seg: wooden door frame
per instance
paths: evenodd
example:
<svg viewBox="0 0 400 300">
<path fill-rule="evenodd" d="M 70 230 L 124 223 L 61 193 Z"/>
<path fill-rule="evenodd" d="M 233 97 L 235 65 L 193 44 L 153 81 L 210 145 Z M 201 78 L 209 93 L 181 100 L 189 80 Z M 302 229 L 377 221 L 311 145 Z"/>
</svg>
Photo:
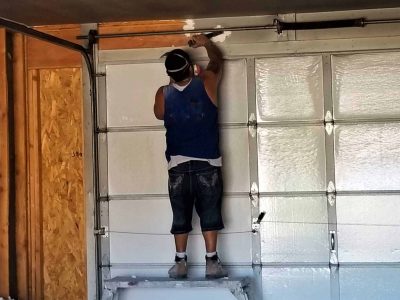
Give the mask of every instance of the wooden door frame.
<svg viewBox="0 0 400 300">
<path fill-rule="evenodd" d="M 7 62 L 7 54 L 6 31 L 5 29 L 0 28 L 0 275 L 0 296 L 7 297 L 10 295 L 10 266 L 9 243 L 9 230 L 10 182 L 10 168 L 9 129 L 9 98 L 8 85 Z"/>
</svg>

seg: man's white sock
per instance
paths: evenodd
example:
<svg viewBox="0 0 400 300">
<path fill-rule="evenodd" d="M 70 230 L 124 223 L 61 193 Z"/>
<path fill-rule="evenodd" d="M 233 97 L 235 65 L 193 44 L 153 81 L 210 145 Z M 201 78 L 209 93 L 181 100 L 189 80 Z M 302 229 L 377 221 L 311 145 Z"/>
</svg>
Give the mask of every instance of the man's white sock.
<svg viewBox="0 0 400 300">
<path fill-rule="evenodd" d="M 208 252 L 206 253 L 206 257 L 210 258 L 216 255 L 218 253 L 215 251 L 213 252 Z"/>
<path fill-rule="evenodd" d="M 176 252 L 176 255 L 177 257 L 182 259 L 186 257 L 186 252 Z"/>
</svg>

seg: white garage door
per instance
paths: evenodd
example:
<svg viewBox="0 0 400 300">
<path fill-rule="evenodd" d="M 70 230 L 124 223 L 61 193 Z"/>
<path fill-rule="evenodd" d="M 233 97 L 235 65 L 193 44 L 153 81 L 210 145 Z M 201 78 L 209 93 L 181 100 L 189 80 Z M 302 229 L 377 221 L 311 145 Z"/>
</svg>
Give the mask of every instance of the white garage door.
<svg viewBox="0 0 400 300">
<path fill-rule="evenodd" d="M 106 76 L 106 100 L 100 108 L 107 114 L 105 132 L 101 141 L 101 159 L 108 161 L 103 168 L 101 181 L 107 186 L 103 192 L 108 201 L 106 211 L 108 222 L 109 238 L 105 246 L 106 260 L 109 253 L 109 264 L 117 268 L 134 268 L 135 265 L 160 266 L 170 265 L 174 257 L 174 247 L 173 236 L 169 233 L 172 217 L 167 188 L 167 166 L 165 156 L 165 132 L 162 122 L 156 120 L 153 114 L 154 95 L 159 86 L 167 84 L 168 80 L 163 63 L 148 63 L 113 64 L 105 66 Z M 251 204 L 248 195 L 250 189 L 248 132 L 247 123 L 247 68 L 245 60 L 234 60 L 227 63 L 220 93 L 221 148 L 223 156 L 223 166 L 225 195 L 223 209 L 226 228 L 220 233 L 219 250 L 225 263 L 233 265 L 252 265 Z M 189 262 L 193 264 L 204 264 L 205 249 L 197 215 L 193 220 L 194 229 L 190 236 L 189 245 Z"/>
<path fill-rule="evenodd" d="M 255 264 L 264 264 L 360 262 L 391 262 L 400 260 L 400 195 L 400 122 L 400 53 L 384 53 L 379 54 L 330 55 L 310 55 L 291 57 L 246 58 L 227 61 L 220 94 L 221 145 L 223 156 L 223 171 L 225 183 L 224 211 L 226 228 L 222 231 L 219 248 L 223 262 L 237 267 Z M 102 264 L 112 272 L 105 277 L 131 274 L 142 266 L 153 266 L 147 275 L 158 274 L 155 269 L 168 266 L 174 258 L 174 239 L 169 233 L 172 218 L 167 191 L 167 166 L 164 155 L 165 147 L 165 133 L 162 123 L 152 115 L 155 90 L 168 82 L 162 62 L 137 63 L 124 61 L 120 63 L 104 64 L 106 77 L 101 78 L 104 96 L 99 102 L 100 124 L 100 175 L 103 213 L 102 220 L 108 227 L 109 238 L 104 238 Z M 205 251 L 197 217 L 189 243 L 189 261 L 193 264 L 203 264 Z M 263 210 L 266 214 L 258 234 L 251 233 L 253 219 Z"/>
</svg>

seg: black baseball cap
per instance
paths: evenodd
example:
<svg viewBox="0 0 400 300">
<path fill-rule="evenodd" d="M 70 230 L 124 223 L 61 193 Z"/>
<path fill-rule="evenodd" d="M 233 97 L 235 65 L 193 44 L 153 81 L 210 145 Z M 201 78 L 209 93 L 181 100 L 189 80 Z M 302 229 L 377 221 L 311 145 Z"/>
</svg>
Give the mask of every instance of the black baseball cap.
<svg viewBox="0 0 400 300">
<path fill-rule="evenodd" d="M 190 71 L 191 61 L 189 56 L 184 50 L 180 49 L 175 49 L 163 55 L 166 56 L 165 63 L 166 70 L 167 74 L 171 77 L 177 82 L 184 80 L 190 76 Z"/>
</svg>

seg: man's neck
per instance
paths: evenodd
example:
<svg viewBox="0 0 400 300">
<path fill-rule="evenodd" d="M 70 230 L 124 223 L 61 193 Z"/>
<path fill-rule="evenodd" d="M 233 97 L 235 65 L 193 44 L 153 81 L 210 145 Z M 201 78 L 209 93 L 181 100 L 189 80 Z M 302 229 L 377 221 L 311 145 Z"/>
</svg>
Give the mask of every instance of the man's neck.
<svg viewBox="0 0 400 300">
<path fill-rule="evenodd" d="M 186 85 L 191 81 L 192 77 L 188 77 L 190 78 L 187 78 L 179 82 L 175 82 L 176 84 L 180 86 L 184 86 Z"/>
</svg>

